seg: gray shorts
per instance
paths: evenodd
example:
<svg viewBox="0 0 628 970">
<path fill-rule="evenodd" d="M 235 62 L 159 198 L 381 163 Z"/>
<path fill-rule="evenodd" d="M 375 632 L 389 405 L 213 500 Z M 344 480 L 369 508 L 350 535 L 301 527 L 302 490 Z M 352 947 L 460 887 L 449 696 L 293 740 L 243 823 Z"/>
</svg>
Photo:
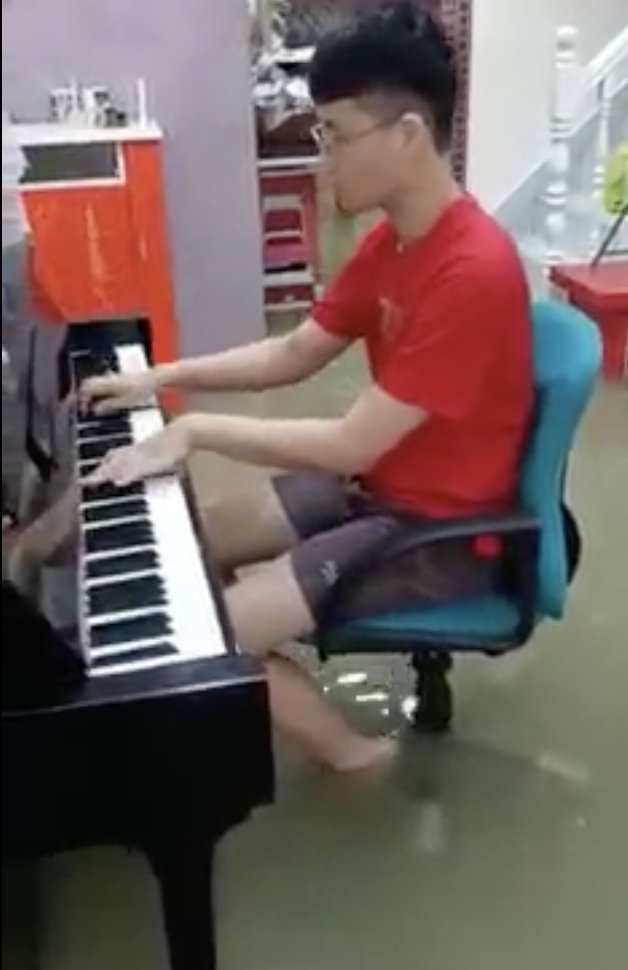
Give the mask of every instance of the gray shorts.
<svg viewBox="0 0 628 970">
<path fill-rule="evenodd" d="M 410 528 L 408 515 L 382 505 L 359 489 L 332 475 L 308 472 L 277 477 L 274 483 L 281 505 L 300 540 L 290 553 L 295 574 L 317 626 L 323 626 L 392 610 L 438 604 L 467 597 L 480 596 L 498 588 L 502 571 L 499 560 L 481 555 L 471 539 L 457 539 L 423 546 L 410 553 L 395 551 Z M 412 530 L 430 521 L 412 517 Z"/>
</svg>

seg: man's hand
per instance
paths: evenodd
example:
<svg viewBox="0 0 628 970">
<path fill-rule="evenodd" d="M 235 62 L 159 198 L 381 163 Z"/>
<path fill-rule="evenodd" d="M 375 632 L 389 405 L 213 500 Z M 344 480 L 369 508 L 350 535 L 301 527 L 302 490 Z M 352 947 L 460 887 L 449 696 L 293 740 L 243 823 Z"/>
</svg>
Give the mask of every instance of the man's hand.
<svg viewBox="0 0 628 970">
<path fill-rule="evenodd" d="M 154 370 L 150 370 L 132 375 L 126 375 L 111 373 L 87 379 L 81 386 L 78 393 L 80 407 L 85 410 L 91 410 L 96 414 L 108 414 L 118 411 L 131 409 L 147 402 L 159 389 L 159 380 Z"/>
<path fill-rule="evenodd" d="M 189 458 L 192 448 L 188 425 L 185 418 L 179 418 L 158 433 L 146 439 L 137 445 L 124 447 L 110 452 L 98 468 L 84 479 L 86 485 L 98 485 L 109 483 L 119 487 L 131 484 L 137 481 L 162 475 L 175 473 L 179 466 Z"/>
</svg>

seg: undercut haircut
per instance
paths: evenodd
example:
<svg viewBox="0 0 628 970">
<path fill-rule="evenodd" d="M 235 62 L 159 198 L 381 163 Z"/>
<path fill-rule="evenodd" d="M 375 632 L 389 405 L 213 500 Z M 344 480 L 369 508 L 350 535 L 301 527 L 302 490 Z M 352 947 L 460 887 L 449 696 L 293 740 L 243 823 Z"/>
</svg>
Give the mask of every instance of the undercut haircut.
<svg viewBox="0 0 628 970">
<path fill-rule="evenodd" d="M 347 99 L 361 101 L 375 113 L 399 116 L 406 112 L 418 111 L 431 128 L 437 150 L 444 152 L 451 147 L 458 93 L 458 85 L 455 55 L 442 27 L 432 15 L 421 10 L 410 0 L 384 4 L 374 11 L 356 17 L 346 24 L 323 37 L 316 50 L 310 66 L 309 78 L 310 94 L 315 105 L 320 106 Z"/>
</svg>

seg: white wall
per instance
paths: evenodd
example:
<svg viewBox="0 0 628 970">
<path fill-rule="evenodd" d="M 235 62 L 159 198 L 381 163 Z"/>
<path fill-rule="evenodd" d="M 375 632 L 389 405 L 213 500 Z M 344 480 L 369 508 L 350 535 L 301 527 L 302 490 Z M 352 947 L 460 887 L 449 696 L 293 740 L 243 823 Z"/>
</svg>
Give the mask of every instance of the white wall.
<svg viewBox="0 0 628 970">
<path fill-rule="evenodd" d="M 474 0 L 474 46 L 472 67 L 469 187 L 487 205 L 492 207 L 499 203 L 543 156 L 548 146 L 553 37 L 557 27 L 568 25 L 579 28 L 582 59 L 586 64 L 628 24 L 628 0 Z"/>
</svg>

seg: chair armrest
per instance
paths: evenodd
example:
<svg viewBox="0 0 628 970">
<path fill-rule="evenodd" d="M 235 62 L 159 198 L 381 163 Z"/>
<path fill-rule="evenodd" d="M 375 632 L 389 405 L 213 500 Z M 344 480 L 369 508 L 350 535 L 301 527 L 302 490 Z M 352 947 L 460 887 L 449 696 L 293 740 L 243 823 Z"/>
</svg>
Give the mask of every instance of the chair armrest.
<svg viewBox="0 0 628 970">
<path fill-rule="evenodd" d="M 504 590 L 517 604 L 521 620 L 517 635 L 517 645 L 525 643 L 530 637 L 536 625 L 538 597 L 538 561 L 540 538 L 540 524 L 537 518 L 523 509 L 516 509 L 509 512 L 439 521 L 428 524 L 416 524 L 409 520 L 409 531 L 395 543 L 395 555 L 411 552 L 425 545 L 455 539 L 494 537 L 501 540 L 503 547 L 499 555 L 503 566 Z"/>
<path fill-rule="evenodd" d="M 494 536 L 505 540 L 514 539 L 528 535 L 538 535 L 540 528 L 538 520 L 525 510 L 514 510 L 507 513 L 500 513 L 435 521 L 429 524 L 415 522 L 413 518 L 408 517 L 408 532 L 397 543 L 394 549 L 402 552 L 411 551 L 425 545 L 452 539 L 479 538 L 486 536 Z"/>
<path fill-rule="evenodd" d="M 540 536 L 540 525 L 536 518 L 523 509 L 503 513 L 437 521 L 426 524 L 408 515 L 407 528 L 401 536 L 395 538 L 391 553 L 395 557 L 410 553 L 430 544 L 455 539 L 494 537 L 502 540 L 503 549 L 498 554 L 503 571 L 503 591 L 517 603 L 520 621 L 514 646 L 522 645 L 529 639 L 536 625 L 538 596 L 538 556 Z M 346 586 L 341 581 L 330 602 L 326 619 L 321 628 L 334 628 L 335 612 Z M 348 582 L 356 581 L 353 575 Z"/>
</svg>

